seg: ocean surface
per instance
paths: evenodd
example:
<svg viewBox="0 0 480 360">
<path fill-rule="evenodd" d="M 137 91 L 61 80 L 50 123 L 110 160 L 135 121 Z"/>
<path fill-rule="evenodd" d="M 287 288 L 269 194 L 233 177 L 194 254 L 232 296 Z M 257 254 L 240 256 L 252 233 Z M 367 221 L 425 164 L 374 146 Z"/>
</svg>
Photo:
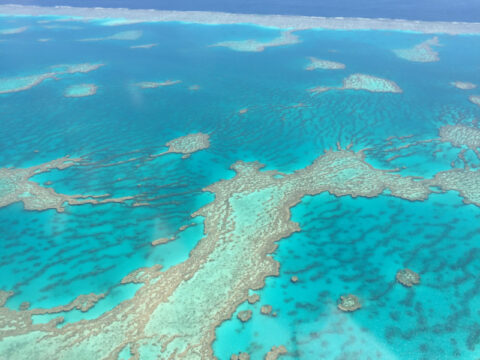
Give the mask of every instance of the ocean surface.
<svg viewBox="0 0 480 360">
<path fill-rule="evenodd" d="M 457 21 L 480 22 L 480 2 L 476 0 L 405 0 L 401 1 L 395 0 L 260 0 L 178 0 L 174 1 L 162 0 L 140 0 L 136 1 L 124 0 L 0 0 L 0 4 L 13 4 L 48 6 L 100 7 L 142 9 L 174 10 L 191 11 L 218 11 L 236 13 L 259 14 L 277 14 L 334 17 L 338 16 L 349 17 L 384 18 L 395 18 L 417 20 L 442 21 Z"/>
<path fill-rule="evenodd" d="M 55 75 L 27 89 L 0 94 L 0 168 L 27 168 L 67 156 L 84 158 L 80 165 L 37 174 L 29 180 L 63 194 L 134 196 L 136 200 L 117 203 L 67 205 L 63 213 L 53 209 L 28 211 L 19 200 L 0 208 L 0 290 L 14 292 L 0 309 L 0 360 L 47 359 L 114 358 L 166 359 L 187 350 L 176 344 L 186 323 L 196 321 L 196 307 L 176 306 L 176 313 L 191 312 L 184 322 L 175 322 L 175 313 L 159 322 L 158 331 L 172 328 L 169 341 L 158 337 L 156 345 L 146 336 L 118 329 L 128 316 L 115 318 L 115 327 L 102 328 L 110 312 L 134 298 L 148 285 L 141 282 L 120 283 L 124 277 L 138 269 L 162 265 L 165 272 L 187 261 L 196 247 L 210 235 L 205 226 L 210 214 L 191 218 L 193 213 L 221 196 L 202 189 L 236 175 L 230 166 L 239 160 L 265 163 L 265 170 L 277 170 L 287 176 L 307 167 L 327 150 L 352 145 L 353 152 L 365 149 L 365 161 L 377 169 L 396 170 L 396 174 L 430 179 L 443 170 L 462 169 L 477 173 L 480 161 L 471 147 L 438 141 L 440 127 L 463 124 L 475 139 L 480 107 L 468 99 L 480 90 L 461 90 L 451 85 L 455 80 L 480 84 L 480 36 L 438 36 L 438 61 L 416 63 L 397 56 L 393 50 L 415 47 L 433 36 L 406 32 L 312 30 L 296 32 L 299 43 L 265 48 L 256 52 L 209 46 L 221 42 L 253 39 L 267 43 L 280 35 L 280 31 L 249 25 L 212 26 L 176 23 L 146 23 L 107 27 L 105 21 L 64 21 L 60 18 L 0 17 L 0 29 L 24 29 L 0 35 L 0 90 L 25 81 L 18 78 L 52 72 L 57 64 L 104 63 L 95 71 Z M 206 313 L 204 327 L 212 326 L 215 338 L 211 346 L 214 356 L 222 360 L 244 351 L 253 359 L 262 359 L 273 346 L 285 345 L 284 359 L 477 359 L 480 349 L 480 206 L 463 202 L 465 193 L 476 194 L 480 185 L 474 182 L 459 190 L 436 191 L 422 202 L 391 196 L 388 189 L 377 196 L 336 196 L 332 191 L 301 195 L 301 202 L 291 208 L 291 219 L 302 229 L 280 237 L 269 257 L 279 262 L 279 275 L 266 277 L 264 286 L 249 291 L 261 297 L 254 305 L 228 297 L 221 301 L 233 309 L 228 319 L 213 327 Z M 380 9 L 356 5 L 339 14 L 344 2 L 311 10 L 311 4 L 276 2 L 275 13 L 410 18 L 477 21 L 480 11 L 461 12 L 462 2 L 433 8 L 427 2 L 415 3 L 426 8 L 410 14 L 407 2 L 385 2 Z M 357 72 L 396 82 L 402 93 L 333 89 L 315 94 L 306 90 L 319 86 L 339 88 L 346 77 Z M 210 146 L 185 158 L 175 152 L 152 158 L 166 150 L 165 144 L 173 139 L 199 132 L 210 135 Z M 195 3 L 176 2 L 175 9 L 269 13 L 268 1 L 257 7 L 252 2 Z M 19 310 L 28 301 L 30 309 L 50 309 L 69 304 L 81 294 L 107 294 L 90 308 L 30 314 Z M 420 274 L 421 282 L 409 289 L 394 280 L 398 269 L 409 268 Z M 345 64 L 344 69 L 306 71 L 309 56 Z M 336 307 L 340 296 L 352 293 L 361 299 L 362 309 L 344 313 Z M 261 231 L 248 211 L 227 226 L 247 226 L 257 231 L 236 241 L 253 240 Z M 93 84 L 98 87 L 94 96 L 64 97 L 70 85 Z M 202 268 L 214 267 L 213 278 L 235 266 L 235 261 L 223 262 L 202 264 Z M 202 284 L 187 296 L 195 299 L 199 309 L 213 299 L 203 297 Z M 180 80 L 180 83 L 142 89 L 140 82 L 161 82 Z M 81 330 L 61 341 L 61 335 L 84 326 L 96 334 L 87 338 Z M 173 9 L 167 3 L 143 1 L 135 6 Z M 252 319 L 242 323 L 236 316 L 243 310 L 252 310 Z M 177 235 L 175 240 L 153 247 L 152 241 Z M 67 5 L 95 6 L 96 1 L 71 2 Z M 255 182 L 237 190 L 256 193 Z M 101 6 L 125 6 L 119 1 L 102 1 Z M 260 307 L 269 304 L 273 309 L 270 315 L 261 314 Z M 222 254 L 234 257 L 236 250 L 227 246 Z M 369 180 L 359 180 L 359 187 L 369 187 Z M 145 49 L 131 46 L 159 44 Z M 131 30 L 135 36 L 117 35 Z M 194 275 L 181 282 L 197 281 Z M 108 341 L 100 336 L 114 334 Z M 192 351 L 186 358 L 197 359 Z"/>
</svg>

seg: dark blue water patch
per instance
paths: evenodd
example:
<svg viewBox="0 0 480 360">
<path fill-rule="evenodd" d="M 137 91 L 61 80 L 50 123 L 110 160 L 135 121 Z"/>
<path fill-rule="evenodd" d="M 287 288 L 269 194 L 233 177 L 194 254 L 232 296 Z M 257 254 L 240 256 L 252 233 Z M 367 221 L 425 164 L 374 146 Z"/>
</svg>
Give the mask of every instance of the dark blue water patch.
<svg viewBox="0 0 480 360">
<path fill-rule="evenodd" d="M 377 18 L 400 18 L 416 20 L 443 21 L 462 21 L 473 22 L 480 21 L 480 2 L 473 0 L 450 1 L 446 0 L 407 0 L 403 1 L 389 0 L 330 0 L 326 1 L 304 0 L 209 0 L 205 1 L 185 0 L 172 1 L 164 0 L 145 0 L 139 1 L 121 0 L 1 0 L 0 4 L 7 4 L 12 3 L 26 5 L 55 6 L 98 7 L 171 10 L 192 11 L 218 11 L 235 13 L 319 16 L 333 17 L 337 16 Z"/>
</svg>

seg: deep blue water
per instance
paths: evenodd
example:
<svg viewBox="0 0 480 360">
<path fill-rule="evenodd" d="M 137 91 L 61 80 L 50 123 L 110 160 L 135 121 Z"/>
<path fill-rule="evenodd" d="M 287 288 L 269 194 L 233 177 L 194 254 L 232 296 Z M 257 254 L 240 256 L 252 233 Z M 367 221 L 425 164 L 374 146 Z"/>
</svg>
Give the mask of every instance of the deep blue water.
<svg viewBox="0 0 480 360">
<path fill-rule="evenodd" d="M 399 18 L 419 20 L 441 21 L 459 21 L 476 22 L 480 21 L 480 1 L 476 0 L 378 0 L 248 0 L 177 0 L 173 1 L 167 0 L 141 0 L 137 1 L 125 0 L 0 0 L 0 4 L 7 4 L 11 3 L 29 5 L 54 6 L 59 5 L 91 7 L 119 7 L 139 9 L 184 10 L 218 11 L 238 13 L 279 14 L 334 17 L 336 16 L 377 18 L 381 17 L 388 18 Z"/>
</svg>

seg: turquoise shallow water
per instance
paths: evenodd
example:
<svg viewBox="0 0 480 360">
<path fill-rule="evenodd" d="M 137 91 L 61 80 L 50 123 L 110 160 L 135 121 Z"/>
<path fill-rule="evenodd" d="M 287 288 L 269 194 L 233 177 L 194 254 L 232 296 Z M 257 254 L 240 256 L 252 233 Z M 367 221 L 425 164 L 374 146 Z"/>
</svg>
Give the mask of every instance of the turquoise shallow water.
<svg viewBox="0 0 480 360">
<path fill-rule="evenodd" d="M 221 41 L 254 39 L 268 41 L 280 35 L 277 30 L 246 25 L 214 26 L 173 23 L 105 27 L 101 23 L 67 22 L 37 23 L 39 19 L 0 17 L 0 29 L 29 26 L 26 32 L 0 37 L 0 78 L 46 73 L 52 65 L 88 62 L 106 64 L 96 71 L 48 79 L 27 91 L 0 95 L 0 167 L 29 167 L 65 156 L 86 156 L 85 165 L 40 174 L 31 179 L 60 193 L 122 196 L 137 195 L 151 206 L 133 208 L 124 204 L 67 206 L 66 211 L 25 211 L 19 202 L 0 209 L 0 289 L 15 291 L 5 306 L 16 310 L 26 300 L 34 307 L 48 308 L 66 304 L 81 294 L 106 293 L 106 297 L 85 314 L 77 310 L 64 314 L 66 323 L 95 318 L 132 296 L 140 285 L 119 285 L 122 278 L 136 269 L 160 264 L 167 268 L 184 261 L 203 235 L 202 218 L 190 219 L 190 215 L 215 197 L 201 189 L 235 174 L 228 167 L 237 160 L 261 161 L 267 168 L 289 173 L 307 166 L 327 149 L 352 143 L 354 151 L 369 147 L 366 161 L 379 168 L 402 168 L 401 174 L 428 177 L 451 166 L 459 151 L 448 144 L 424 143 L 391 153 L 387 137 L 413 135 L 410 139 L 391 141 L 397 146 L 438 137 L 438 128 L 446 124 L 470 124 L 480 116 L 480 108 L 467 100 L 470 93 L 451 87 L 450 82 L 460 80 L 480 84 L 480 37 L 439 35 L 439 63 L 412 63 L 396 57 L 391 50 L 412 47 L 430 36 L 397 32 L 299 31 L 300 44 L 275 47 L 256 54 L 208 46 Z M 279 277 L 269 277 L 256 305 L 241 304 L 238 310 L 253 309 L 253 318 L 243 325 L 235 315 L 216 330 L 215 356 L 227 360 L 233 352 L 248 351 L 253 359 L 259 359 L 274 345 L 285 344 L 290 359 L 476 359 L 480 346 L 478 276 L 479 208 L 463 204 L 457 193 L 449 192 L 415 203 L 383 195 L 375 199 L 336 197 L 327 193 L 305 198 L 292 211 L 292 218 L 303 230 L 281 241 L 273 256 L 281 264 Z M 342 79 L 353 73 L 363 73 L 394 80 L 404 91 L 400 94 L 375 94 L 364 91 L 331 91 L 313 96 L 305 90 L 317 86 L 341 86 Z M 107 167 L 115 162 L 162 152 L 170 139 L 196 132 L 210 133 L 211 147 L 182 160 L 180 154 L 169 154 L 147 162 L 137 160 Z M 423 279 L 421 285 L 409 290 L 394 282 L 395 272 L 404 266 L 417 270 Z M 336 310 L 337 297 L 349 292 L 359 295 L 365 307 L 349 315 Z M 342 62 L 347 69 L 336 71 L 304 71 L 309 56 Z M 75 99 L 62 96 L 68 87 L 84 83 L 98 85 L 97 95 Z M 102 37 L 128 30 L 142 30 L 140 40 L 87 42 L 75 40 Z M 180 84 L 152 89 L 139 89 L 135 82 L 181 80 Z M 171 243 L 153 247 L 151 241 L 176 234 L 178 227 L 196 222 Z M 277 317 L 260 315 L 260 305 L 271 304 Z M 150 49 L 130 49 L 131 45 L 159 43 Z M 46 323 L 53 315 L 36 315 L 33 322 Z M 480 163 L 476 156 L 466 153 L 473 169 Z M 289 280 L 293 274 L 301 279 L 294 285 Z M 199 85 L 199 91 L 188 90 L 190 85 Z M 395 153 L 403 156 L 387 161 Z"/>
</svg>

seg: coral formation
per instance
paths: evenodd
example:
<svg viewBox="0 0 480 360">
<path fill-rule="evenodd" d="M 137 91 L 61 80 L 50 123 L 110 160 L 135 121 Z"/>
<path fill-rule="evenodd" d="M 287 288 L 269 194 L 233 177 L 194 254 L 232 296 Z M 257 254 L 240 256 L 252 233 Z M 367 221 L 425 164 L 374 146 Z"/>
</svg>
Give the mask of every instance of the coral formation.
<svg viewBox="0 0 480 360">
<path fill-rule="evenodd" d="M 439 46 L 439 42 L 438 37 L 434 37 L 417 45 L 412 48 L 404 49 L 400 49 L 394 50 L 395 55 L 403 59 L 414 62 L 435 62 L 440 60 L 438 53 L 432 49 L 432 46 Z"/>
<path fill-rule="evenodd" d="M 234 41 L 230 41 L 220 42 L 210 46 L 213 47 L 225 47 L 235 51 L 244 52 L 260 52 L 265 50 L 265 48 L 282 46 L 295 44 L 300 42 L 299 38 L 290 31 L 283 31 L 280 36 L 268 42 L 263 42 L 255 40 Z"/>
<path fill-rule="evenodd" d="M 135 45 L 129 47 L 132 49 L 149 49 L 158 46 L 158 43 L 152 43 L 150 44 Z"/>
<path fill-rule="evenodd" d="M 173 80 L 166 80 L 168 81 L 160 82 L 140 82 L 136 84 L 135 85 L 143 89 L 157 88 L 159 87 L 175 85 L 176 84 L 181 83 L 181 81 L 179 80 L 171 81 Z"/>
<path fill-rule="evenodd" d="M 403 285 L 407 287 L 411 287 L 414 285 L 418 285 L 420 282 L 420 276 L 415 272 L 407 268 L 405 269 L 401 269 L 397 272 L 396 276 L 396 280 Z"/>
<path fill-rule="evenodd" d="M 81 41 L 103 41 L 112 40 L 129 41 L 136 40 L 140 38 L 143 34 L 143 32 L 138 30 L 128 30 L 130 31 L 125 31 L 117 33 L 114 34 L 109 36 L 96 38 L 89 38 L 78 40 Z"/>
<path fill-rule="evenodd" d="M 209 148 L 210 146 L 209 134 L 200 133 L 189 134 L 172 140 L 166 143 L 168 150 L 162 153 L 155 155 L 150 156 L 153 158 L 157 157 L 162 156 L 169 153 L 178 153 L 183 154 L 182 158 L 187 158 L 195 152 Z"/>
<path fill-rule="evenodd" d="M 250 357 L 248 353 L 243 352 L 238 354 L 233 354 L 230 358 L 230 360 L 250 360 Z"/>
<path fill-rule="evenodd" d="M 310 71 L 318 69 L 333 70 L 345 69 L 346 66 L 342 63 L 325 60 L 318 59 L 314 57 L 310 57 L 307 59 L 309 59 L 311 63 L 305 67 L 305 69 Z"/>
<path fill-rule="evenodd" d="M 18 34 L 23 32 L 27 30 L 29 28 L 25 26 L 24 26 L 22 27 L 21 27 L 5 29 L 0 30 L 0 35 L 9 35 Z"/>
<path fill-rule="evenodd" d="M 372 92 L 393 93 L 401 93 L 402 89 L 393 81 L 365 74 L 360 74 L 356 73 L 349 76 L 343 80 L 343 87 L 330 87 L 320 86 L 309 89 L 307 91 L 315 94 L 324 92 L 330 90 L 364 90 Z"/>
<path fill-rule="evenodd" d="M 96 70 L 105 65 L 103 64 L 82 63 L 84 64 L 66 65 L 60 65 L 52 66 L 49 72 L 35 75 L 0 79 L 0 94 L 12 93 L 30 89 L 48 79 L 58 79 L 65 75 L 79 73 L 87 73 Z"/>
<path fill-rule="evenodd" d="M 116 9 L 112 8 L 62 7 L 21 6 L 17 5 L 2 5 L 0 9 L 0 14 L 37 16 L 41 15 L 52 16 L 70 16 L 74 15 L 83 19 L 103 19 L 103 25 L 111 24 L 118 25 L 137 22 L 184 22 L 206 24 L 251 24 L 288 30 L 325 29 L 356 30 L 393 30 L 412 31 L 431 34 L 445 33 L 454 35 L 459 34 L 480 34 L 480 24 L 472 22 L 460 22 L 424 21 L 396 19 L 379 19 L 338 17 L 294 16 L 288 15 L 266 15 L 200 11 L 173 11 L 130 9 L 120 8 Z"/>
<path fill-rule="evenodd" d="M 238 319 L 239 319 L 243 322 L 248 322 L 246 321 L 250 320 L 250 319 L 252 315 L 252 311 L 250 310 L 246 310 L 244 311 L 240 311 L 237 315 Z"/>
<path fill-rule="evenodd" d="M 231 318 L 238 306 L 248 299 L 250 290 L 261 289 L 265 284 L 265 277 L 279 275 L 279 264 L 270 255 L 276 248 L 275 242 L 300 230 L 298 224 L 291 221 L 290 209 L 301 201 L 305 195 L 313 195 L 328 191 L 335 196 L 374 197 L 389 189 L 392 196 L 414 201 L 426 199 L 430 193 L 429 182 L 375 168 L 366 162 L 364 153 L 341 149 L 337 151 L 328 151 L 307 167 L 279 177 L 277 171 L 259 171 L 264 166 L 257 162 L 237 162 L 231 166 L 236 173 L 233 178 L 217 182 L 203 190 L 215 193 L 215 199 L 192 215 L 203 217 L 205 235 L 192 250 L 188 259 L 163 271 L 159 266 L 138 270 L 121 281 L 143 283 L 132 298 L 124 301 L 100 317 L 68 324 L 60 329 L 55 326 L 62 318 L 57 318 L 46 324 L 31 324 L 30 313 L 4 309 L 8 329 L 0 333 L 0 351 L 17 358 L 20 351 L 23 357 L 39 356 L 39 360 L 55 358 L 75 358 L 79 355 L 95 357 L 101 353 L 104 358 L 115 359 L 122 348 L 129 344 L 135 356 L 142 358 L 143 353 L 160 352 L 166 358 L 179 354 L 192 359 L 208 359 L 214 357 L 212 347 L 216 328 L 224 321 Z M 352 310 L 359 306 L 357 297 L 345 296 L 339 307 Z M 21 341 L 22 347 L 15 346 Z"/>
<path fill-rule="evenodd" d="M 255 293 L 256 294 L 251 294 L 253 295 L 248 296 L 247 300 L 249 304 L 253 304 L 259 301 L 260 300 L 260 296 L 259 295 Z"/>
<path fill-rule="evenodd" d="M 458 125 L 446 125 L 441 127 L 439 131 L 441 141 L 450 143 L 456 147 L 466 146 L 472 150 L 477 150 L 480 146 L 480 129 L 472 126 Z"/>
<path fill-rule="evenodd" d="M 472 103 L 477 105 L 480 106 L 480 95 L 471 95 L 469 98 L 470 102 L 472 102 Z"/>
<path fill-rule="evenodd" d="M 287 354 L 288 351 L 284 345 L 279 345 L 281 346 L 273 346 L 270 351 L 266 354 L 265 359 L 266 360 L 276 360 L 282 355 Z"/>
<path fill-rule="evenodd" d="M 349 295 L 344 295 L 340 297 L 339 301 L 337 306 L 339 310 L 346 312 L 352 312 L 357 310 L 361 308 L 361 305 L 359 300 L 357 296 L 352 294 L 347 294 Z"/>
<path fill-rule="evenodd" d="M 454 86 L 459 89 L 464 90 L 469 90 L 473 89 L 477 87 L 477 85 L 470 82 L 466 82 L 457 81 L 453 82 L 452 81 L 451 85 Z"/>
<path fill-rule="evenodd" d="M 272 311 L 272 306 L 270 305 L 263 305 L 260 310 L 261 314 L 265 315 L 269 315 Z"/>
<path fill-rule="evenodd" d="M 67 88 L 64 94 L 65 97 L 77 98 L 78 97 L 85 97 L 95 95 L 98 87 L 94 84 L 79 84 L 77 85 L 73 85 Z"/>
<path fill-rule="evenodd" d="M 343 89 L 366 90 L 372 92 L 382 92 L 401 93 L 402 91 L 400 87 L 393 81 L 369 75 L 363 74 L 354 74 L 343 80 Z"/>
<path fill-rule="evenodd" d="M 23 202 L 25 210 L 40 210 L 55 209 L 59 212 L 63 212 L 66 204 L 73 205 L 110 203 L 114 202 L 118 203 L 133 199 L 131 196 L 118 198 L 103 198 L 109 195 L 71 195 L 59 194 L 52 188 L 46 188 L 33 181 L 30 181 L 30 178 L 41 173 L 47 172 L 53 169 L 57 169 L 61 170 L 78 164 L 82 160 L 79 158 L 71 158 L 65 155 L 65 157 L 32 167 L 16 169 L 12 168 L 0 168 L 0 207 L 4 207 L 16 202 Z"/>
</svg>

